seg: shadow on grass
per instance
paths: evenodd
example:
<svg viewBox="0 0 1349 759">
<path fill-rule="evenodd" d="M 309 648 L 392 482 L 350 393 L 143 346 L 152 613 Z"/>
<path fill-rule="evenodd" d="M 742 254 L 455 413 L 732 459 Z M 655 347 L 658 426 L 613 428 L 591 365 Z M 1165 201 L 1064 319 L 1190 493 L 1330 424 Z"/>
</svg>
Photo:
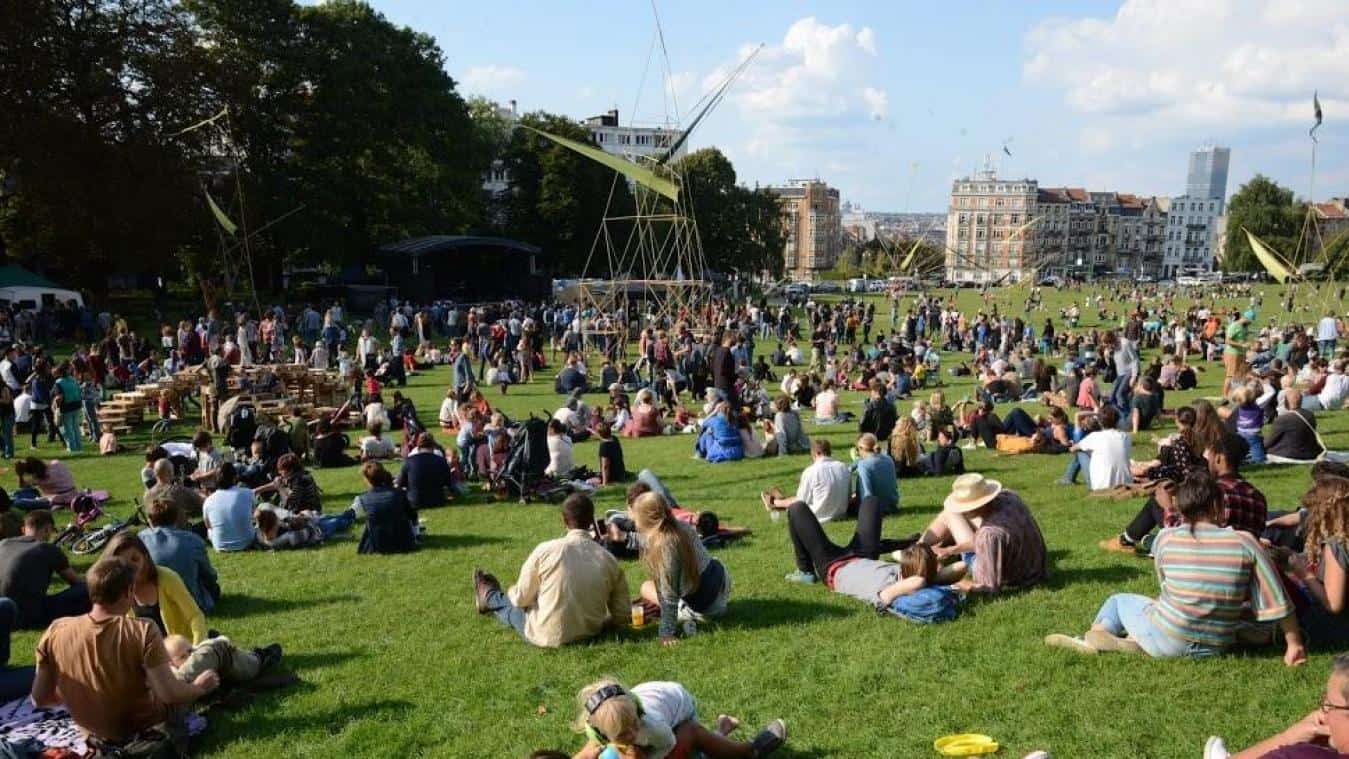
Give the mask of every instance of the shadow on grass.
<svg viewBox="0 0 1349 759">
<path fill-rule="evenodd" d="M 777 627 L 786 624 L 849 616 L 853 614 L 852 610 L 834 605 L 818 602 L 781 598 L 752 598 L 730 601 L 726 615 L 713 621 L 716 627 L 729 630 L 734 629 L 754 630 Z"/>
<path fill-rule="evenodd" d="M 367 658 L 369 652 L 361 648 L 351 650 L 342 650 L 300 653 L 286 653 L 284 657 L 285 664 L 293 670 L 300 671 L 334 666 L 351 660 Z"/>
<path fill-rule="evenodd" d="M 1040 587 L 1056 590 L 1078 583 L 1102 583 L 1110 585 L 1121 585 L 1153 571 L 1150 561 L 1139 558 L 1121 555 L 1124 562 L 1100 566 L 1065 568 L 1061 566 L 1062 561 L 1072 552 L 1062 549 L 1048 551 L 1048 561 L 1050 569 L 1050 576 Z"/>
<path fill-rule="evenodd" d="M 267 598 L 235 594 L 227 594 L 221 600 L 211 614 L 211 619 L 227 619 L 300 610 L 333 604 L 353 603 L 362 600 L 360 596 L 349 594 L 322 596 L 289 598 Z"/>
<path fill-rule="evenodd" d="M 510 542 L 504 537 L 469 534 L 442 534 L 428 533 L 422 537 L 420 544 L 421 550 L 436 549 L 434 550 L 464 548 L 485 545 L 498 544 Z"/>
<path fill-rule="evenodd" d="M 259 695 L 255 703 L 259 708 L 248 709 L 246 715 L 236 710 L 219 710 L 212 713 L 213 724 L 200 748 L 206 749 L 217 748 L 230 740 L 223 733 L 237 734 L 244 731 L 249 739 L 266 739 L 277 735 L 319 731 L 335 736 L 352 723 L 378 721 L 389 722 L 413 709 L 415 705 L 408 701 L 387 699 L 348 704 L 323 711 L 308 713 L 269 708 L 285 696 L 285 690 Z"/>
</svg>

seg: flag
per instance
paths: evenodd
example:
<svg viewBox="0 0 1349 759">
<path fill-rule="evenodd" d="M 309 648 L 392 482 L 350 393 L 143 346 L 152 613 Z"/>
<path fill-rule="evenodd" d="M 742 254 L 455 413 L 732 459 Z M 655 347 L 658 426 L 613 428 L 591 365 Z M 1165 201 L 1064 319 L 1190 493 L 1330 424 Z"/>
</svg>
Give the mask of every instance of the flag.
<svg viewBox="0 0 1349 759">
<path fill-rule="evenodd" d="M 1011 157 L 1012 155 L 1010 151 L 1007 146 L 1008 145 L 1003 145 L 1002 150 L 1007 157 Z"/>
<path fill-rule="evenodd" d="M 1315 124 L 1309 131 L 1309 135 L 1316 143 L 1315 131 L 1322 125 L 1322 110 L 1319 101 L 1318 93 L 1314 91 L 1313 105 L 1314 107 L 1314 118 Z"/>
<path fill-rule="evenodd" d="M 205 198 L 212 213 L 220 225 L 226 232 L 232 236 L 237 234 L 237 226 L 220 207 L 213 198 L 208 191 L 204 190 Z"/>
</svg>

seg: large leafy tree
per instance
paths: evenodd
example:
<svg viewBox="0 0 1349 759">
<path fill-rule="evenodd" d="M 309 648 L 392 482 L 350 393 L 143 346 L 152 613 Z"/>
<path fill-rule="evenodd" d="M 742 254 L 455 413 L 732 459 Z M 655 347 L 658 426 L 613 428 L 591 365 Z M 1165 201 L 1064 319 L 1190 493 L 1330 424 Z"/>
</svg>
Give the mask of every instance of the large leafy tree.
<svg viewBox="0 0 1349 759">
<path fill-rule="evenodd" d="M 1285 256 L 1291 256 L 1296 248 L 1306 206 L 1296 202 L 1292 190 L 1281 186 L 1264 176 L 1258 174 L 1233 194 L 1227 208 L 1226 245 L 1222 267 L 1228 271 L 1262 271 L 1263 267 L 1255 256 L 1245 235 L 1246 229 Z"/>
<path fill-rule="evenodd" d="M 197 144 L 167 135 L 174 125 L 186 123 L 202 111 L 200 51 L 186 10 L 173 3 L 138 0 L 35 0 L 6 3 L 0 28 L 0 161 L 6 179 L 0 195 L 0 232 L 8 256 L 71 283 L 101 289 L 109 271 L 130 272 L 158 271 L 178 248 L 198 235 L 191 218 L 197 197 L 190 165 Z"/>
<path fill-rule="evenodd" d="M 783 266 L 782 254 L 785 238 L 777 198 L 767 191 L 750 189 L 738 184 L 734 167 L 725 155 L 714 147 L 695 151 L 678 160 L 671 168 L 681 178 L 684 209 L 695 218 L 708 265 L 717 270 L 774 276 L 780 274 Z"/>
</svg>

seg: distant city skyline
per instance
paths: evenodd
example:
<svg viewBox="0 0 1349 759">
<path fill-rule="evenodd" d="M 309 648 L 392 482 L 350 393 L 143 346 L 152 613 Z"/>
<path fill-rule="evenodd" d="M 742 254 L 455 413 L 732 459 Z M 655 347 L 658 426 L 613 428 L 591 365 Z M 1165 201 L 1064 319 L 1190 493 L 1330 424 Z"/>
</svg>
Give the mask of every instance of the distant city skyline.
<svg viewBox="0 0 1349 759">
<path fill-rule="evenodd" d="M 659 4 L 673 87 L 662 91 L 665 67 L 650 7 L 644 3 L 595 7 L 572 1 L 542 5 L 517 1 L 449 6 L 429 0 L 373 0 L 390 19 L 436 37 L 461 93 L 517 101 L 521 111 L 546 110 L 581 119 L 618 108 L 622 124 L 657 124 L 689 117 L 693 103 L 761 42 L 763 49 L 718 109 L 693 134 L 688 149 L 716 146 L 728 154 L 744 184 L 776 185 L 795 178 L 820 178 L 841 191 L 842 199 L 874 211 L 941 211 L 947 205 L 951 180 L 983 168 L 987 156 L 1002 177 L 1038 179 L 1042 186 L 1079 186 L 1144 195 L 1171 196 L 1186 193 L 1190 151 L 1208 143 L 1231 147 L 1228 194 L 1260 172 L 1306 196 L 1309 189 L 1313 90 L 1318 90 L 1326 121 L 1320 130 L 1315 198 L 1349 194 L 1349 27 L 1341 4 L 1327 0 L 1146 0 L 1067 2 L 987 6 L 963 0 L 940 4 L 879 5 L 852 0 L 838 2 L 713 3 L 702 0 Z"/>
</svg>

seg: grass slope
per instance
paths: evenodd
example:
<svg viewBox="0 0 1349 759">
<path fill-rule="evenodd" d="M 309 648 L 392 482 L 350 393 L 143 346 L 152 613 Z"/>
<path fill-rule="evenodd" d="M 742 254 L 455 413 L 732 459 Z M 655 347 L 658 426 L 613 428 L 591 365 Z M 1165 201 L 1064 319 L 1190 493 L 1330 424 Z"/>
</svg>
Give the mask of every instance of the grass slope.
<svg viewBox="0 0 1349 759">
<path fill-rule="evenodd" d="M 652 679 L 678 679 L 697 695 L 704 720 L 724 711 L 742 717 L 748 731 L 779 715 L 791 725 L 788 757 L 930 756 L 933 738 L 951 732 L 984 731 L 1003 743 L 1005 757 L 1044 747 L 1060 757 L 1168 757 L 1197 754 L 1207 734 L 1221 734 L 1240 747 L 1281 728 L 1316 705 L 1329 657 L 1319 652 L 1300 670 L 1285 670 L 1277 651 L 1193 663 L 1110 656 L 1082 658 L 1041 645 L 1045 633 L 1083 631 L 1107 595 L 1121 590 L 1155 595 L 1156 583 L 1149 562 L 1098 550 L 1096 542 L 1120 530 L 1140 504 L 1086 498 L 1084 489 L 1055 486 L 1067 457 L 999 457 L 983 449 L 969 453 L 968 464 L 1023 494 L 1037 516 L 1050 548 L 1054 578 L 1040 589 L 970 606 L 956 623 L 925 627 L 877 615 L 852 600 L 781 580 L 792 567 L 784 522 L 770 523 L 757 499 L 758 491 L 775 484 L 791 490 L 806 458 L 792 457 L 713 466 L 692 460 L 690 436 L 623 441 L 630 468 L 653 467 L 683 502 L 756 529 L 754 537 L 719 553 L 736 581 L 729 615 L 673 649 L 658 646 L 653 626 L 557 651 L 534 650 L 492 619 L 475 615 L 469 579 L 472 566 L 483 565 L 509 584 L 532 546 L 562 532 L 555 507 L 475 501 L 423 514 L 430 532 L 422 552 L 399 557 L 359 557 L 351 539 L 300 552 L 213 555 L 227 595 L 209 622 L 242 644 L 281 642 L 304 684 L 235 711 L 213 713 L 203 755 L 224 757 L 353 756 L 520 757 L 537 747 L 576 748 L 581 740 L 569 731 L 577 689 L 600 675 L 613 674 L 629 684 Z M 112 490 L 119 514 L 130 510 L 140 464 L 135 452 L 102 459 L 89 453 L 69 458 L 80 484 Z M 916 532 L 937 512 L 950 484 L 947 478 L 902 481 L 903 513 L 885 525 L 888 536 Z M 1265 468 L 1248 473 L 1276 507 L 1290 507 L 1306 486 L 1306 468 Z M 513 415 L 552 410 L 557 403 L 548 386 L 538 383 L 489 398 Z M 318 472 L 328 509 L 342 508 L 362 488 L 354 469 Z M 449 373 L 443 368 L 413 378 L 410 391 L 424 419 L 433 419 Z M 1322 432 L 1333 447 L 1349 448 L 1349 413 L 1323 415 Z M 1168 407 L 1214 393 L 1222 371 L 1214 364 L 1195 393 L 1168 395 Z M 853 424 L 809 429 L 845 452 L 855 437 Z M 20 633 L 15 642 L 17 663 L 28 663 L 37 633 Z M 620 507 L 621 491 L 613 487 L 597 494 L 597 510 Z M 577 461 L 595 467 L 595 442 L 578 445 Z M 633 592 L 645 575 L 639 564 L 625 566 Z M 1052 315 L 1074 295 L 1050 292 Z M 1154 434 L 1144 433 L 1136 457 L 1149 455 Z M 854 526 L 844 522 L 827 530 L 842 541 Z M 860 413 L 861 394 L 848 393 L 846 407 Z M 949 398 L 968 393 L 967 383 L 947 387 Z M 973 310 L 974 292 L 961 291 L 962 303 Z M 879 325 L 888 321 L 888 305 L 878 304 Z M 41 455 L 65 456 L 46 444 Z"/>
</svg>

